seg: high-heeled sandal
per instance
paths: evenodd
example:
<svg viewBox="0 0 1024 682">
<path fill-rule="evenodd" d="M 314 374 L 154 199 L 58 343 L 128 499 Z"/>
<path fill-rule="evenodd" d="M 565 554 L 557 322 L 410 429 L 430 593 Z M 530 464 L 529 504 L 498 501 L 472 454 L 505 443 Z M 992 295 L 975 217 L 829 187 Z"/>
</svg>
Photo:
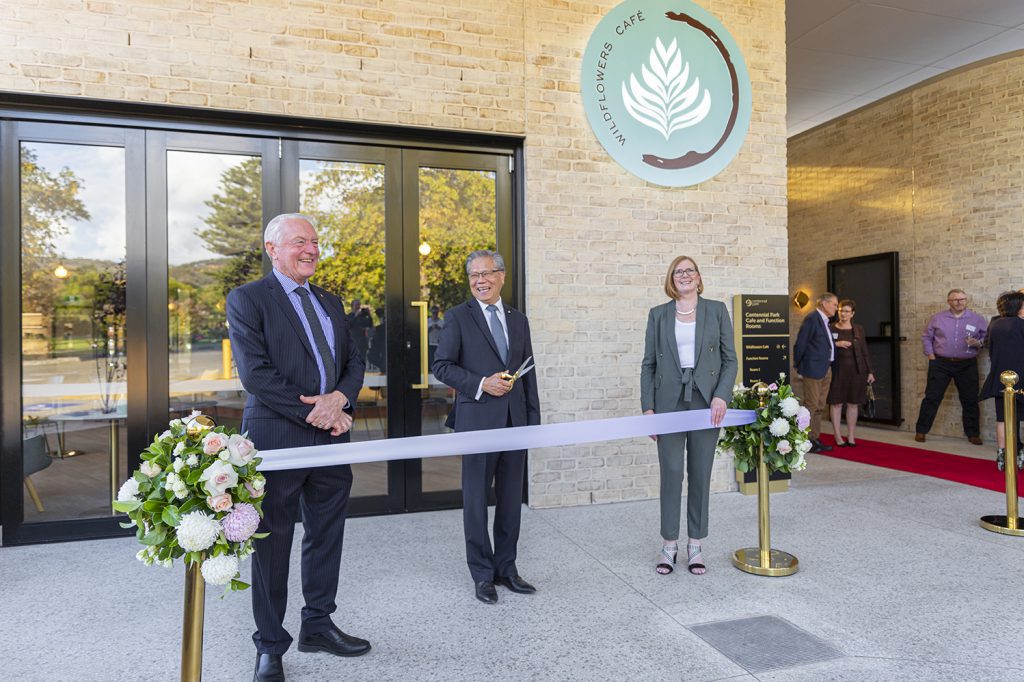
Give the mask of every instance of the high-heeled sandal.
<svg viewBox="0 0 1024 682">
<path fill-rule="evenodd" d="M 1005 448 L 997 448 L 996 463 L 997 468 L 1000 472 L 1004 471 L 1005 467 Z"/>
<path fill-rule="evenodd" d="M 700 544 L 687 543 L 688 570 L 691 574 L 698 575 L 703 575 L 706 571 L 706 566 L 702 563 L 695 561 L 695 558 L 702 555 L 702 548 Z"/>
<path fill-rule="evenodd" d="M 668 575 L 674 571 L 674 564 L 676 563 L 678 551 L 678 544 L 674 545 L 663 545 L 660 554 L 659 559 L 664 559 L 656 565 L 656 572 L 661 575 Z"/>
</svg>

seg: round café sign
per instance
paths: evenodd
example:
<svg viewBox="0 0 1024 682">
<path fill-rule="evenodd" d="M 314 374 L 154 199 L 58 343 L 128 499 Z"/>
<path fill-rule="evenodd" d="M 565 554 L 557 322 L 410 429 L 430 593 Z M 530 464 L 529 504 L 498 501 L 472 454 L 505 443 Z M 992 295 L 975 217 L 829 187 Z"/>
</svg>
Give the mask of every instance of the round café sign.
<svg viewBox="0 0 1024 682">
<path fill-rule="evenodd" d="M 621 166 L 645 180 L 664 186 L 690 186 L 711 178 L 727 166 L 739 150 L 748 130 L 751 112 L 751 84 L 740 50 L 723 25 L 706 11 L 687 0 L 626 0 L 610 11 L 595 28 L 583 56 L 582 95 L 589 122 L 600 143 Z"/>
</svg>

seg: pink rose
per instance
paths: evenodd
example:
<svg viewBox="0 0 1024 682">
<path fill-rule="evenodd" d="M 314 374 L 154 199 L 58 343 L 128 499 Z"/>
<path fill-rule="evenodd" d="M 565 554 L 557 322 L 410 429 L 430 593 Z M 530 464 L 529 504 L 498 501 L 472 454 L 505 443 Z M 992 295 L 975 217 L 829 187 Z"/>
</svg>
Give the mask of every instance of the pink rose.
<svg viewBox="0 0 1024 682">
<path fill-rule="evenodd" d="M 224 434 L 211 431 L 204 436 L 203 441 L 203 450 L 206 455 L 215 455 L 223 450 L 228 445 L 228 439 Z"/>
<path fill-rule="evenodd" d="M 214 512 L 223 512 L 229 510 L 232 506 L 232 497 L 228 494 L 224 493 L 219 495 L 207 497 L 207 504 Z"/>
<path fill-rule="evenodd" d="M 239 434 L 234 434 L 229 437 L 226 447 L 229 453 L 228 461 L 235 466 L 245 466 L 252 460 L 256 453 L 256 450 L 252 441 Z"/>
<path fill-rule="evenodd" d="M 257 498 L 262 497 L 265 491 L 262 489 L 256 489 L 251 483 L 247 482 L 244 485 L 247 490 L 252 498 Z"/>
<path fill-rule="evenodd" d="M 809 410 L 805 407 L 801 406 L 798 411 L 796 417 L 798 427 L 802 430 L 808 428 L 811 416 Z"/>
</svg>

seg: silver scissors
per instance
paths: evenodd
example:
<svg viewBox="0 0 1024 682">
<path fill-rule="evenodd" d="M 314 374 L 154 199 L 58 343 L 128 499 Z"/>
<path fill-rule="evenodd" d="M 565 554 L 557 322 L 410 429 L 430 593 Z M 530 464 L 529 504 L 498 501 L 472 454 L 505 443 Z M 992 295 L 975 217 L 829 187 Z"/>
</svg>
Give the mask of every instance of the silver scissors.
<svg viewBox="0 0 1024 682">
<path fill-rule="evenodd" d="M 511 382 L 514 386 L 515 381 L 535 368 L 535 364 L 530 364 L 528 368 L 527 366 L 533 358 L 529 356 L 514 373 L 505 372 L 501 374 L 501 378 Z"/>
</svg>

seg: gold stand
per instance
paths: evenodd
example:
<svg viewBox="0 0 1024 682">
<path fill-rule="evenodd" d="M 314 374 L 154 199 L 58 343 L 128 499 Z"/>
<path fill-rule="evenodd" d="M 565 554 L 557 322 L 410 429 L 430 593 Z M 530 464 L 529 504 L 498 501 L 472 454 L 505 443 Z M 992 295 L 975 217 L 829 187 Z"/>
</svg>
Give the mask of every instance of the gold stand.
<svg viewBox="0 0 1024 682">
<path fill-rule="evenodd" d="M 200 682 L 202 674 L 202 661 L 205 585 L 200 568 L 200 563 L 196 562 L 186 567 L 185 591 L 181 658 L 180 682 Z"/>
<path fill-rule="evenodd" d="M 1018 536 L 1024 536 L 1024 518 L 1018 518 L 1017 469 L 1016 463 L 1017 455 L 1017 438 L 1016 395 L 1019 391 L 1013 388 L 1018 381 L 1018 375 L 1012 371 L 1003 371 L 1000 376 L 1000 380 L 1003 385 L 1005 437 L 1005 468 L 1006 515 L 990 515 L 981 517 L 980 524 L 983 528 L 996 533 Z"/>
<path fill-rule="evenodd" d="M 757 575 L 776 577 L 792 575 L 798 570 L 798 558 L 780 550 L 771 549 L 770 536 L 769 493 L 769 476 L 767 464 L 764 455 L 764 443 L 762 438 L 759 448 L 758 473 L 758 501 L 759 547 L 739 549 L 734 553 L 732 561 L 734 566 L 743 571 Z M 753 388 L 759 399 L 759 409 L 764 409 L 768 390 L 766 385 L 759 382 Z"/>
</svg>

